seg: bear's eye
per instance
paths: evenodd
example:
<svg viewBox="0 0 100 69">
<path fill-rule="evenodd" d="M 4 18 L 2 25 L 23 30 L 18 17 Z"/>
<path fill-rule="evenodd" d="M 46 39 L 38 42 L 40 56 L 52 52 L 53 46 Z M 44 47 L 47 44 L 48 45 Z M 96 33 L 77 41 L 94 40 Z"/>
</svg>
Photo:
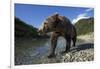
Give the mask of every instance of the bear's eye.
<svg viewBox="0 0 100 69">
<path fill-rule="evenodd" d="M 49 24 L 45 22 L 44 25 L 45 25 Z"/>
</svg>

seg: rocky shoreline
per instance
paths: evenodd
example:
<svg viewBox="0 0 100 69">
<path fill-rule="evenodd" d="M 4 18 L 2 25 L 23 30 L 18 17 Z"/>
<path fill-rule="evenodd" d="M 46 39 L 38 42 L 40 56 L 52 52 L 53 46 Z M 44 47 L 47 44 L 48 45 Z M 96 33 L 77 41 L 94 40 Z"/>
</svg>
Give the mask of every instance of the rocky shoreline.
<svg viewBox="0 0 100 69">
<path fill-rule="evenodd" d="M 93 44 L 94 40 L 94 34 L 92 33 L 88 33 L 90 34 L 80 36 L 77 38 L 82 40 L 82 42 L 78 43 L 77 41 L 77 46 L 71 49 L 71 51 L 67 53 L 62 54 L 60 53 L 56 54 L 56 56 L 57 57 L 53 58 L 50 59 L 45 56 L 41 57 L 40 63 L 44 64 L 47 63 L 60 63 L 73 62 L 80 62 L 93 61 L 94 59 L 94 42 Z"/>
</svg>

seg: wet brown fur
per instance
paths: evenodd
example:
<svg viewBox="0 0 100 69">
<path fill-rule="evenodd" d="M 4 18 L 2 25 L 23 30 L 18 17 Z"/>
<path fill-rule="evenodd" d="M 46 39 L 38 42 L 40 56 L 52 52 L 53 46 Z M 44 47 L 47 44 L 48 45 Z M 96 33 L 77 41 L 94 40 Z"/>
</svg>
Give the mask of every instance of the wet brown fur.
<svg viewBox="0 0 100 69">
<path fill-rule="evenodd" d="M 73 46 L 75 46 L 77 34 L 76 35 L 76 30 L 74 26 L 73 26 L 68 18 L 64 16 L 60 16 L 59 14 L 55 14 L 51 16 L 50 16 L 44 21 L 43 28 L 38 31 L 40 32 L 44 32 L 45 33 L 52 32 L 51 37 L 51 47 L 50 51 L 51 51 L 48 57 L 50 58 L 54 56 L 55 54 L 55 49 L 57 45 L 57 40 L 59 36 L 63 36 L 66 40 L 67 44 L 66 43 L 66 48 L 64 52 L 69 52 L 70 51 L 71 43 L 71 39 L 73 42 Z"/>
</svg>

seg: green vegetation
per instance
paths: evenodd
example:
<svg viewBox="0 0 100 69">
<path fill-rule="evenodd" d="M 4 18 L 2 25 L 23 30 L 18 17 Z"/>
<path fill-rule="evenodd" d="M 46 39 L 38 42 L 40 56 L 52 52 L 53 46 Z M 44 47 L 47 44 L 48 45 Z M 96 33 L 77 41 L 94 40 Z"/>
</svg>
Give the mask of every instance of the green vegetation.
<svg viewBox="0 0 100 69">
<path fill-rule="evenodd" d="M 37 28 L 36 28 L 32 26 L 27 24 L 19 19 L 20 18 L 15 17 L 15 37 L 37 37 L 38 36 L 37 32 Z"/>
<path fill-rule="evenodd" d="M 79 20 L 76 24 L 75 22 L 75 26 L 77 31 L 77 35 L 82 35 L 86 34 L 90 32 L 94 32 L 94 18 L 92 17 L 87 19 L 83 19 Z"/>
</svg>

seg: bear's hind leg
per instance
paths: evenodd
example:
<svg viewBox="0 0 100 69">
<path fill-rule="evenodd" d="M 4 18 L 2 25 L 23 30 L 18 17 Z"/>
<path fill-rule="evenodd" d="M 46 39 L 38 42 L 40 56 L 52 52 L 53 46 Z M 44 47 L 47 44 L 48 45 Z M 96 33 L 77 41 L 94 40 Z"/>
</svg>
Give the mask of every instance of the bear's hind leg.
<svg viewBox="0 0 100 69">
<path fill-rule="evenodd" d="M 72 46 L 75 47 L 76 43 L 76 36 L 72 38 L 73 44 Z"/>
<path fill-rule="evenodd" d="M 71 43 L 71 39 L 68 35 L 65 39 L 66 39 L 66 47 L 65 51 L 61 52 L 63 53 L 66 53 L 70 51 Z"/>
</svg>

